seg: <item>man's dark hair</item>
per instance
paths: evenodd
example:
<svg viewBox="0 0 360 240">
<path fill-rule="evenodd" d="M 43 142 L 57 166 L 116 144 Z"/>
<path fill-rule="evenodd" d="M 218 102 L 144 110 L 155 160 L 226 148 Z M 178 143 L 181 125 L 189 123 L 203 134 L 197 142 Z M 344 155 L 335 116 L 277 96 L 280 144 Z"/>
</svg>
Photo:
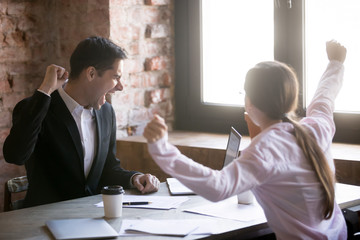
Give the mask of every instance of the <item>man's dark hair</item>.
<svg viewBox="0 0 360 240">
<path fill-rule="evenodd" d="M 78 77 L 83 70 L 92 65 L 98 72 L 100 77 L 105 70 L 111 69 L 116 59 L 125 59 L 127 58 L 125 50 L 120 47 L 114 43 L 110 40 L 102 37 L 94 36 L 95 37 L 90 37 L 80 42 L 75 49 L 71 56 L 70 61 L 70 69 L 71 67 L 70 76 L 71 79 Z"/>
</svg>

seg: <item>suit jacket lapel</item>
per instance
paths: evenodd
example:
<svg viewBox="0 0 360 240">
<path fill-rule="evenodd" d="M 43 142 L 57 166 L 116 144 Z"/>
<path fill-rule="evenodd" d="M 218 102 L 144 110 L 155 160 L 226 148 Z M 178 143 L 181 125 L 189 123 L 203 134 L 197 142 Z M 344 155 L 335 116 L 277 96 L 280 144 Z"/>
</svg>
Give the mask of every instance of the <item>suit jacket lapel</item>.
<svg viewBox="0 0 360 240">
<path fill-rule="evenodd" d="M 78 156 L 79 156 L 80 164 L 82 171 L 83 174 L 84 172 L 84 157 L 83 152 L 80 135 L 76 123 L 61 97 L 57 90 L 51 95 L 52 97 L 52 103 L 54 107 L 54 113 L 57 117 L 58 118 L 62 120 L 66 126 L 76 148 Z"/>
</svg>

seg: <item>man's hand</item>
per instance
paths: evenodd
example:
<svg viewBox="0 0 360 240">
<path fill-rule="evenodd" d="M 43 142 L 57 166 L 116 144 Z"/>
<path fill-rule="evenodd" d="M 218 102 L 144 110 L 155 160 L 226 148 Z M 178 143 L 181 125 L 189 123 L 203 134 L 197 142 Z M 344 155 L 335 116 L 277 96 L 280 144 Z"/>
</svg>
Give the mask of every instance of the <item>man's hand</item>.
<svg viewBox="0 0 360 240">
<path fill-rule="evenodd" d="M 160 115 L 155 115 L 153 120 L 147 124 L 147 125 L 144 130 L 143 136 L 147 139 L 148 143 L 152 143 L 155 142 L 161 138 L 167 133 L 167 129 L 168 129 L 164 119 L 159 116 Z"/>
<path fill-rule="evenodd" d="M 50 94 L 63 84 L 68 77 L 69 75 L 67 71 L 62 67 L 52 64 L 47 67 L 46 73 L 43 81 L 39 89 L 40 90 L 50 95 Z"/>
<path fill-rule="evenodd" d="M 346 48 L 339 43 L 333 40 L 332 41 L 328 41 L 326 44 L 326 49 L 329 61 L 330 60 L 336 60 L 342 63 L 344 63 L 346 56 L 347 52 Z"/>
<path fill-rule="evenodd" d="M 154 192 L 158 191 L 160 183 L 159 179 L 157 177 L 150 174 L 137 174 L 139 175 L 135 175 L 132 179 L 132 183 L 142 194 Z"/>
</svg>

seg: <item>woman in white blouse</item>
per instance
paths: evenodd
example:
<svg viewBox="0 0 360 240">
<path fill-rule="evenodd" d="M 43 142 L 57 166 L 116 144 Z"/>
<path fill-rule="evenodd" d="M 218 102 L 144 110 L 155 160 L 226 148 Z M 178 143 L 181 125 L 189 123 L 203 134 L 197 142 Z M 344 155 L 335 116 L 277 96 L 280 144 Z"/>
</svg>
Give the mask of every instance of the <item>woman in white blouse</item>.
<svg viewBox="0 0 360 240">
<path fill-rule="evenodd" d="M 254 138 L 249 146 L 241 152 L 241 156 L 221 170 L 214 170 L 197 163 L 181 154 L 177 148 L 167 142 L 167 127 L 164 120 L 158 115 L 145 127 L 144 136 L 147 140 L 150 154 L 158 165 L 167 173 L 171 175 L 198 194 L 212 201 L 219 201 L 248 190 L 251 190 L 264 211 L 269 225 L 276 234 L 277 239 L 346 239 L 347 235 L 346 224 L 340 209 L 335 200 L 335 167 L 330 152 L 331 143 L 335 132 L 335 125 L 333 120 L 334 102 L 342 84 L 344 70 L 343 63 L 346 57 L 346 48 L 334 41 L 329 41 L 326 46 L 329 63 L 320 81 L 314 97 L 306 111 L 306 116 L 297 122 L 291 115 L 297 107 L 298 91 L 298 82 L 295 72 L 288 66 L 279 62 L 261 62 L 248 71 L 245 81 L 245 108 L 253 122 L 261 128 L 261 133 Z"/>
</svg>

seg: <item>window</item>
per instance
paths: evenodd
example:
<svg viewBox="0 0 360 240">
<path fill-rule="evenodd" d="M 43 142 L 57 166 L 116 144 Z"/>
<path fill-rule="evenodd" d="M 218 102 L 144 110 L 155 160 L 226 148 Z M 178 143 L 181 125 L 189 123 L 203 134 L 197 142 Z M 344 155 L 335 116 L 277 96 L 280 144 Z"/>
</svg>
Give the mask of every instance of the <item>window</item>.
<svg viewBox="0 0 360 240">
<path fill-rule="evenodd" d="M 202 102 L 206 104 L 216 104 L 244 106 L 244 95 L 243 88 L 245 76 L 248 70 L 256 64 L 261 61 L 274 59 L 273 49 L 274 43 L 273 5 L 272 1 L 266 0 L 238 1 L 230 0 L 207 0 L 202 2 L 201 8 L 202 18 L 202 75 Z"/>
<path fill-rule="evenodd" d="M 358 13 L 360 10 L 360 1 L 356 0 L 318 0 L 314 1 L 308 0 L 305 4 L 305 30 L 306 80 L 306 104 L 307 106 L 316 89 L 317 81 L 320 77 L 327 64 L 326 53 L 324 49 L 324 43 L 331 39 L 335 39 L 342 43 L 348 50 L 347 58 L 345 62 L 345 74 L 343 86 L 336 100 L 335 107 L 335 112 L 355 112 L 360 113 L 360 96 L 358 92 L 360 88 L 360 84 L 358 70 L 360 64 L 358 57 L 360 54 L 360 34 L 356 34 L 356 29 L 360 29 L 360 16 Z"/>
<path fill-rule="evenodd" d="M 247 128 L 243 115 L 244 111 L 242 90 L 245 74 L 250 67 L 260 61 L 275 59 L 289 64 L 295 68 L 301 85 L 299 102 L 300 104 L 299 113 L 303 114 L 313 94 L 319 79 L 327 64 L 325 42 L 333 38 L 338 40 L 348 48 L 348 56 L 345 63 L 345 81 L 344 86 L 336 102 L 335 122 L 337 127 L 335 141 L 360 143 L 360 96 L 355 92 L 359 89 L 356 72 L 358 62 L 355 57 L 360 55 L 360 37 L 355 34 L 360 24 L 360 18 L 357 13 L 360 9 L 360 5 L 357 0 L 299 0 L 295 1 L 285 0 L 253 0 L 249 1 L 227 0 L 183 0 L 175 2 L 176 64 L 175 99 L 176 119 L 175 128 L 194 131 L 227 132 L 232 125 L 243 134 L 247 134 Z M 243 45 L 248 47 L 242 49 Z"/>
</svg>

